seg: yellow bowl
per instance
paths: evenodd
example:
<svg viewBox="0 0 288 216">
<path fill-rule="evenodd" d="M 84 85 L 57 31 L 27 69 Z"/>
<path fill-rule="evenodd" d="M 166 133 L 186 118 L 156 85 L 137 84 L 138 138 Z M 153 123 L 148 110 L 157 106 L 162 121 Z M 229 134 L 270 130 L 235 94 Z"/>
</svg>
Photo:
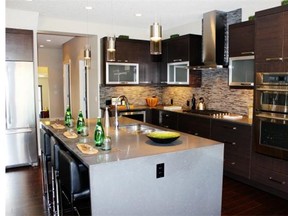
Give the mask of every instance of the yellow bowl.
<svg viewBox="0 0 288 216">
<path fill-rule="evenodd" d="M 157 106 L 158 100 L 158 98 L 154 97 L 156 98 L 152 97 L 150 98 L 146 98 L 146 102 L 149 107 L 153 107 Z"/>
</svg>

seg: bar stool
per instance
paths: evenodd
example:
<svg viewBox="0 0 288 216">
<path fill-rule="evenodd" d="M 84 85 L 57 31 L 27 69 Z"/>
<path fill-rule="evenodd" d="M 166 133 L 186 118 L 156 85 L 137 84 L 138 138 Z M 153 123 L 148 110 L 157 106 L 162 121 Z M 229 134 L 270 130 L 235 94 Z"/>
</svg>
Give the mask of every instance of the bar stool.
<svg viewBox="0 0 288 216">
<path fill-rule="evenodd" d="M 89 177 L 88 168 L 87 172 L 81 171 L 77 162 L 70 154 L 65 151 L 61 150 L 59 152 L 59 187 L 61 194 L 61 208 L 62 212 L 64 211 L 62 197 L 66 198 L 70 206 L 70 210 L 71 210 L 73 215 L 75 210 L 79 216 L 79 213 L 77 207 L 77 202 L 87 200 L 89 204 L 90 209 L 90 198 Z"/>
<path fill-rule="evenodd" d="M 51 136 L 50 140 L 51 154 L 51 172 L 52 190 L 52 197 L 53 211 L 53 215 L 59 215 L 60 213 L 60 209 L 59 190 L 59 185 L 58 181 L 59 171 L 59 152 L 61 148 L 55 137 Z"/>
<path fill-rule="evenodd" d="M 40 142 L 41 148 L 41 154 L 42 168 L 43 166 L 42 172 L 43 192 L 47 202 L 46 202 L 49 209 L 50 211 L 51 205 L 51 200 L 50 194 L 52 190 L 51 179 L 48 177 L 50 176 L 49 174 L 51 170 L 49 164 L 50 166 L 51 160 L 51 156 L 50 139 L 50 135 L 44 130 L 42 129 L 40 130 L 41 134 L 41 138 Z"/>
</svg>

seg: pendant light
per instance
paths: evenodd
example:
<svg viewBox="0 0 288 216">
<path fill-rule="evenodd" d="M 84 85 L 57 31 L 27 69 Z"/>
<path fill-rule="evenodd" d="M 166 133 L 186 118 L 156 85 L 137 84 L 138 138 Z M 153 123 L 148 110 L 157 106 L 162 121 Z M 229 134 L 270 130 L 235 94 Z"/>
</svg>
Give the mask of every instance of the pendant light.
<svg viewBox="0 0 288 216">
<path fill-rule="evenodd" d="M 86 39 L 87 37 L 86 41 L 86 45 L 84 49 L 84 55 L 85 67 L 89 67 L 90 65 L 91 55 L 91 51 L 89 43 L 88 28 L 89 30 L 88 25 L 88 12 L 86 14 L 86 28 L 87 34 Z M 87 5 L 85 8 L 85 9 L 89 11 L 90 10 L 94 9 L 92 7 Z"/>
<path fill-rule="evenodd" d="M 162 48 L 161 44 L 162 36 L 162 27 L 159 23 L 155 22 L 150 27 L 150 54 L 153 55 L 158 55 L 162 54 Z"/>
<path fill-rule="evenodd" d="M 107 61 L 115 61 L 116 57 L 115 56 L 116 48 L 115 43 L 116 45 L 116 39 L 115 35 L 113 36 L 109 36 L 107 37 L 106 46 L 107 47 L 106 56 Z M 112 30 L 114 30 L 114 20 L 113 13 L 114 15 L 113 10 L 113 4 L 112 0 L 110 2 L 111 12 L 112 16 L 111 14 L 112 24 Z"/>
<path fill-rule="evenodd" d="M 107 37 L 106 45 L 107 49 L 106 54 L 107 54 L 106 59 L 107 57 L 107 61 L 115 61 L 115 55 L 116 47 L 115 49 L 116 37 L 114 36 L 112 37 Z"/>
</svg>

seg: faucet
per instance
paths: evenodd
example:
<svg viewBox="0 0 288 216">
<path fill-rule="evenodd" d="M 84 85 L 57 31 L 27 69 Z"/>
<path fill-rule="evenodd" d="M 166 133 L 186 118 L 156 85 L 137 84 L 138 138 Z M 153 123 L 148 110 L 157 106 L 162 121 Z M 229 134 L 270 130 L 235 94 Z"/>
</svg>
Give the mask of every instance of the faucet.
<svg viewBox="0 0 288 216">
<path fill-rule="evenodd" d="M 115 103 L 115 127 L 117 128 L 119 127 L 118 114 L 118 103 L 120 98 L 124 99 L 125 100 L 126 108 L 129 109 L 130 109 L 130 108 L 127 97 L 125 95 L 121 95 L 117 97 Z"/>
</svg>

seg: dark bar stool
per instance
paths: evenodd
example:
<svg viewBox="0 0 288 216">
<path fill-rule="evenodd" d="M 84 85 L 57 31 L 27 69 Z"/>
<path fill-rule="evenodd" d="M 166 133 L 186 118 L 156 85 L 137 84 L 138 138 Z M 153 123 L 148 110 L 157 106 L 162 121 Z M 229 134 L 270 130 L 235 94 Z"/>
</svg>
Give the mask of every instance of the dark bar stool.
<svg viewBox="0 0 288 216">
<path fill-rule="evenodd" d="M 59 185 L 58 181 L 59 171 L 59 152 L 61 148 L 55 137 L 52 136 L 50 139 L 51 153 L 51 168 L 52 194 L 53 213 L 53 215 L 60 215 L 60 210 L 59 191 Z"/>
<path fill-rule="evenodd" d="M 70 209 L 73 215 L 75 210 L 79 216 L 79 212 L 77 208 L 77 202 L 78 204 L 81 200 L 81 204 L 87 201 L 86 203 L 89 204 L 89 210 L 90 208 L 90 196 L 89 179 L 89 175 L 87 167 L 85 172 L 83 166 L 79 166 L 78 162 L 68 153 L 66 151 L 60 150 L 59 153 L 59 184 L 61 192 L 61 211 L 64 212 L 63 205 L 63 201 L 62 197 L 65 197 L 70 205 Z M 80 167 L 82 167 L 81 169 L 80 171 Z"/>
<path fill-rule="evenodd" d="M 47 205 L 50 211 L 50 209 L 52 204 L 51 202 L 51 198 L 50 193 L 52 192 L 52 188 L 50 175 L 51 169 L 50 170 L 51 156 L 50 139 L 50 135 L 44 130 L 42 129 L 40 130 L 41 134 L 41 138 L 40 142 L 41 148 L 41 158 L 43 170 L 42 168 L 42 174 L 43 190 Z"/>
</svg>

